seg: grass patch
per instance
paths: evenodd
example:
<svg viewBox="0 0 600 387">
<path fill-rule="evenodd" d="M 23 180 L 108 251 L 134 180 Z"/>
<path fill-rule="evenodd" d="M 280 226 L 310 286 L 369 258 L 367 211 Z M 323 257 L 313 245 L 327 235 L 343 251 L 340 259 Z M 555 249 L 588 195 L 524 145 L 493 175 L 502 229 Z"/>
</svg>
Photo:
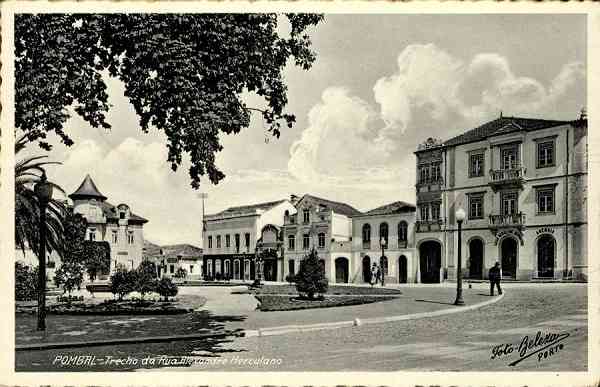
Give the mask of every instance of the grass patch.
<svg viewBox="0 0 600 387">
<path fill-rule="evenodd" d="M 268 294 L 262 294 L 254 296 L 260 301 L 259 309 L 262 311 L 286 311 L 319 308 L 324 308 L 346 306 L 365 304 L 390 300 L 398 297 L 393 295 L 385 295 L 375 296 L 363 295 L 355 296 L 351 295 L 343 296 L 330 296 L 326 295 L 320 299 L 309 300 L 295 296 L 287 296 Z"/>
</svg>

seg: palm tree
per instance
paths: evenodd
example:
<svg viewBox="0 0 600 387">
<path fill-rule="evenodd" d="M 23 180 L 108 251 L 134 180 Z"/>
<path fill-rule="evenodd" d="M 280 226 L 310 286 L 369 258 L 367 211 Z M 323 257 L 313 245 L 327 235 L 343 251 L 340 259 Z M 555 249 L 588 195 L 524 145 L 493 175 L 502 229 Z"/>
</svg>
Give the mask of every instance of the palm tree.
<svg viewBox="0 0 600 387">
<path fill-rule="evenodd" d="M 46 161 L 42 161 L 48 156 L 33 156 L 17 161 L 15 167 L 15 243 L 24 253 L 28 246 L 39 259 L 39 245 L 38 238 L 39 231 L 40 203 L 33 189 L 35 183 L 41 180 L 45 173 L 44 166 L 61 163 Z M 53 199 L 47 204 L 46 219 L 47 230 L 46 241 L 46 251 L 56 251 L 61 257 L 63 254 L 63 242 L 64 228 L 63 223 L 66 213 L 66 206 L 60 201 Z M 15 157 L 27 146 L 28 140 L 27 135 L 23 135 L 15 142 Z M 53 187 L 64 193 L 61 187 L 51 183 Z"/>
</svg>

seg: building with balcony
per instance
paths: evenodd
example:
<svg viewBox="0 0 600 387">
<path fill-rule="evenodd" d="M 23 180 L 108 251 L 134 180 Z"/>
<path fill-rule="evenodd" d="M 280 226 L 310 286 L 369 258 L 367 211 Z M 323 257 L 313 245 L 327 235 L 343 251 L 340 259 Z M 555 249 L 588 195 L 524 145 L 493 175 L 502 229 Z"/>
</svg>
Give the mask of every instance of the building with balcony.
<svg viewBox="0 0 600 387">
<path fill-rule="evenodd" d="M 284 256 L 284 278 L 288 275 L 293 275 L 298 272 L 301 260 L 307 255 L 312 248 L 316 249 L 330 283 L 348 283 L 357 281 L 359 269 L 358 263 L 353 260 L 352 243 L 352 217 L 362 213 L 348 204 L 329 200 L 306 194 L 300 198 L 293 195 L 292 200 L 295 206 L 295 212 L 285 213 L 283 228 Z"/>
<path fill-rule="evenodd" d="M 352 216 L 352 265 L 353 271 L 351 277 L 353 283 L 369 283 L 371 279 L 371 268 L 374 262 L 384 271 L 386 283 L 404 283 L 415 282 L 418 275 L 414 251 L 414 235 L 416 206 L 399 201 L 372 209 L 362 214 Z"/>
<path fill-rule="evenodd" d="M 523 280 L 548 279 L 587 279 L 587 120 L 583 117 L 574 121 L 561 121 L 503 116 L 443 142 L 429 139 L 419 146 L 416 152 L 417 182 L 417 217 L 415 231 L 415 244 L 421 282 L 439 282 L 456 276 L 457 227 L 454 215 L 459 206 L 468 214 L 463 225 L 462 245 L 465 278 L 487 279 L 487 270 L 498 260 L 501 264 L 504 278 Z"/>
<path fill-rule="evenodd" d="M 289 200 L 275 201 L 227 208 L 221 212 L 204 216 L 203 239 L 203 278 L 208 279 L 221 279 L 225 278 L 248 281 L 256 279 L 255 260 L 260 254 L 262 263 L 263 279 L 273 281 L 283 279 L 283 259 L 281 250 L 275 246 L 280 237 L 275 234 L 275 240 L 271 241 L 272 235 L 268 231 L 265 239 L 264 235 L 267 230 L 279 230 L 283 223 L 285 214 L 295 213 L 295 208 Z"/>
</svg>

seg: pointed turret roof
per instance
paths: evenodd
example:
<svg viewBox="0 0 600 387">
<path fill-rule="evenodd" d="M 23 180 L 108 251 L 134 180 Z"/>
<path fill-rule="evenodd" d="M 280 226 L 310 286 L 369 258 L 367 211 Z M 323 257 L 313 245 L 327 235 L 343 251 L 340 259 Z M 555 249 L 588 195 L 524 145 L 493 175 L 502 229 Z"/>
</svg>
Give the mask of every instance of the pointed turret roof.
<svg viewBox="0 0 600 387">
<path fill-rule="evenodd" d="M 89 174 L 87 174 L 83 181 L 77 190 L 68 197 L 74 200 L 79 199 L 98 199 L 101 201 L 107 200 L 107 197 L 100 193 L 98 189 Z"/>
</svg>

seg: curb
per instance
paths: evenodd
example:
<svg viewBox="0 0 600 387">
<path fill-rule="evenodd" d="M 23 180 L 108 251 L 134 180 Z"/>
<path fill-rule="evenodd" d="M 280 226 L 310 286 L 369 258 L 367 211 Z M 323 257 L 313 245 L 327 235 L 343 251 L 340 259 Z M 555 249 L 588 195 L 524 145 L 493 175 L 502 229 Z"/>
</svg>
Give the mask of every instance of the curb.
<svg viewBox="0 0 600 387">
<path fill-rule="evenodd" d="M 276 327 L 260 328 L 256 330 L 246 330 L 241 334 L 245 337 L 257 337 L 277 335 L 281 335 L 291 333 L 300 333 L 309 331 L 320 330 L 333 329 L 371 324 L 418 319 L 460 313 L 476 309 L 493 304 L 499 301 L 504 297 L 505 293 L 490 300 L 468 306 L 451 308 L 430 312 L 415 313 L 411 314 L 362 319 L 356 318 L 352 320 L 327 323 L 321 323 L 305 325 L 289 325 Z"/>
<path fill-rule="evenodd" d="M 165 336 L 159 336 L 117 339 L 105 340 L 82 341 L 76 342 L 46 343 L 15 345 L 15 351 L 47 350 L 52 349 L 75 348 L 112 345 L 151 343 L 190 340 L 196 340 L 216 338 L 223 338 L 233 336 L 244 336 L 243 330 L 239 329 L 238 330 L 220 333 L 212 333 Z"/>
</svg>

